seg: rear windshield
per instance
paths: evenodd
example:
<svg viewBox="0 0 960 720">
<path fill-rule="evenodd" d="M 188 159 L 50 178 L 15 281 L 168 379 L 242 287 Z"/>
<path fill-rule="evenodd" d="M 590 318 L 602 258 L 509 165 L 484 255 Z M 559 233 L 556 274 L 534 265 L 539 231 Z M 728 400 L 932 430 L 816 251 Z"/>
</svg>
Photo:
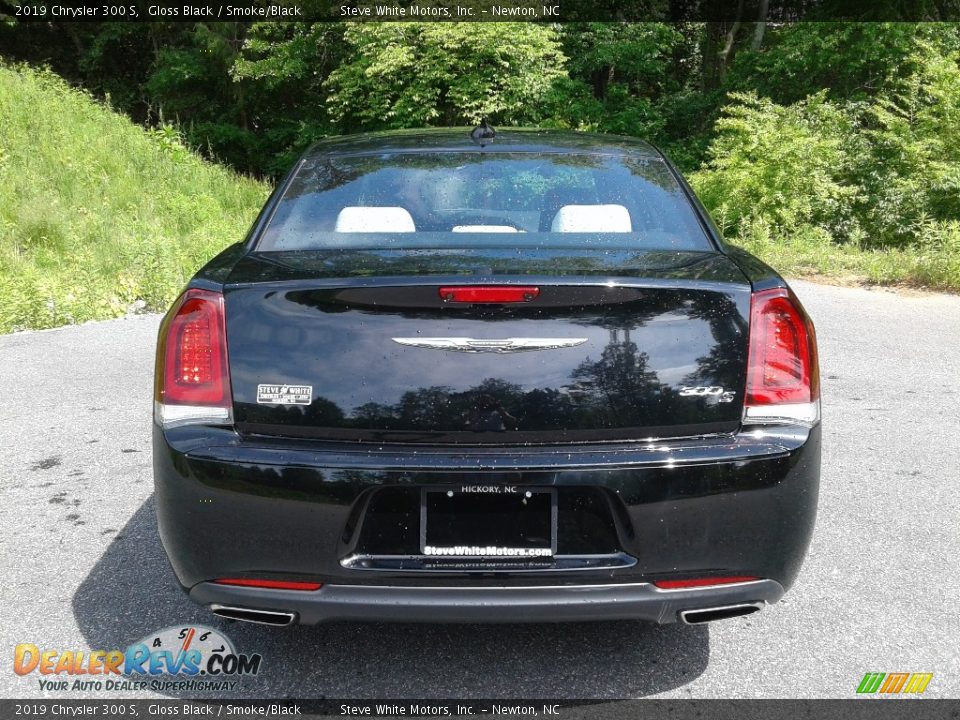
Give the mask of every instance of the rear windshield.
<svg viewBox="0 0 960 720">
<path fill-rule="evenodd" d="M 351 249 L 560 248 L 581 246 L 641 249 L 707 250 L 711 247 L 690 203 L 665 163 L 661 159 L 590 154 L 477 152 L 397 153 L 312 157 L 303 164 L 282 197 L 256 248 L 261 251 Z"/>
</svg>

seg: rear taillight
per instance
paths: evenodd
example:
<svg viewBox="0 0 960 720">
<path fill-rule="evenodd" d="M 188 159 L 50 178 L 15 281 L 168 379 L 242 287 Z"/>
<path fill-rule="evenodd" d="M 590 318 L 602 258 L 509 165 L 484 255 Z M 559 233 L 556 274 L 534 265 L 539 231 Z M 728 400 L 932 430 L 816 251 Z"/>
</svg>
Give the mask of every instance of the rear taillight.
<svg viewBox="0 0 960 720">
<path fill-rule="evenodd" d="M 819 420 L 820 414 L 817 348 L 814 327 L 797 299 L 787 288 L 774 288 L 752 294 L 746 389 L 744 411 L 744 424 L 795 422 L 812 424 Z"/>
<path fill-rule="evenodd" d="M 180 298 L 161 326 L 158 343 L 155 383 L 155 421 L 164 427 L 191 424 L 223 424 L 232 422 L 232 405 L 226 343 L 223 295 L 217 292 L 199 289 L 189 289 Z"/>
</svg>

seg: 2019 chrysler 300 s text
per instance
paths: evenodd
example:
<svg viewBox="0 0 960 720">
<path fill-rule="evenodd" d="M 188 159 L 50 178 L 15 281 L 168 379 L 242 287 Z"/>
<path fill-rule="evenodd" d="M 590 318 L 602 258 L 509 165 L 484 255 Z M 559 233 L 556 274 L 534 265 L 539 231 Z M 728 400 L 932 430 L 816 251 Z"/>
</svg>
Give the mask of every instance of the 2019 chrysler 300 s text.
<svg viewBox="0 0 960 720">
<path fill-rule="evenodd" d="M 178 580 L 192 599 L 224 617 L 280 625 L 339 619 L 425 621 L 547 621 L 630 618 L 693 623 L 743 615 L 777 601 L 796 578 L 809 543 L 816 513 L 820 460 L 818 363 L 813 325 L 783 279 L 756 258 L 724 243 L 686 183 L 657 149 L 626 137 L 485 128 L 358 135 L 319 143 L 303 156 L 271 197 L 244 242 L 227 249 L 196 274 L 161 323 L 156 365 L 154 463 L 159 533 Z"/>
</svg>

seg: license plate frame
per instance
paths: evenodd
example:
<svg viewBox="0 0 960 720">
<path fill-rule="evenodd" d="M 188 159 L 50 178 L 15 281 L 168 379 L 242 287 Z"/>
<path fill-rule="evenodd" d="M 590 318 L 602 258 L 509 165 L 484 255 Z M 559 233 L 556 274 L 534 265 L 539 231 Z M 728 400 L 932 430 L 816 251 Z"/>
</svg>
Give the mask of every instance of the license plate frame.
<svg viewBox="0 0 960 720">
<path fill-rule="evenodd" d="M 442 485 L 421 487 L 420 510 L 420 553 L 427 557 L 439 559 L 489 561 L 552 561 L 557 554 L 558 520 L 556 487 L 462 486 Z M 502 529 L 500 538 L 493 537 L 489 527 L 476 537 L 452 538 L 450 532 L 450 517 L 463 517 L 467 535 L 485 519 L 499 524 Z M 456 546 L 485 549 L 498 548 L 504 553 L 459 554 L 435 551 Z M 471 505 L 474 517 L 469 522 L 455 510 Z M 448 505 L 448 518 L 436 511 L 443 505 Z M 517 519 L 525 516 L 527 523 L 515 523 Z"/>
</svg>

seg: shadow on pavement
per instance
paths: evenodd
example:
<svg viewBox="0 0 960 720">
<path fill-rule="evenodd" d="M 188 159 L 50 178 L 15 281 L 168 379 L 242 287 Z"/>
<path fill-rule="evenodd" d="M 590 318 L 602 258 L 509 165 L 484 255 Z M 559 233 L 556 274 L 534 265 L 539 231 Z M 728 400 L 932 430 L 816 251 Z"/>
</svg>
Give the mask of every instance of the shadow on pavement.
<svg viewBox="0 0 960 720">
<path fill-rule="evenodd" d="M 645 696 L 677 688 L 695 679 L 707 668 L 710 636 L 705 626 L 658 626 L 638 622 L 508 625 L 337 624 L 279 629 L 220 620 L 188 600 L 176 584 L 159 541 L 152 497 L 136 512 L 78 588 L 72 600 L 75 619 L 91 649 L 123 649 L 149 633 L 174 625 L 198 623 L 216 628 L 232 639 L 239 652 L 262 654 L 263 664 L 259 675 L 245 680 L 231 698 L 541 698 L 619 699 Z M 209 693 L 183 692 L 182 697 L 201 697 Z"/>
</svg>

